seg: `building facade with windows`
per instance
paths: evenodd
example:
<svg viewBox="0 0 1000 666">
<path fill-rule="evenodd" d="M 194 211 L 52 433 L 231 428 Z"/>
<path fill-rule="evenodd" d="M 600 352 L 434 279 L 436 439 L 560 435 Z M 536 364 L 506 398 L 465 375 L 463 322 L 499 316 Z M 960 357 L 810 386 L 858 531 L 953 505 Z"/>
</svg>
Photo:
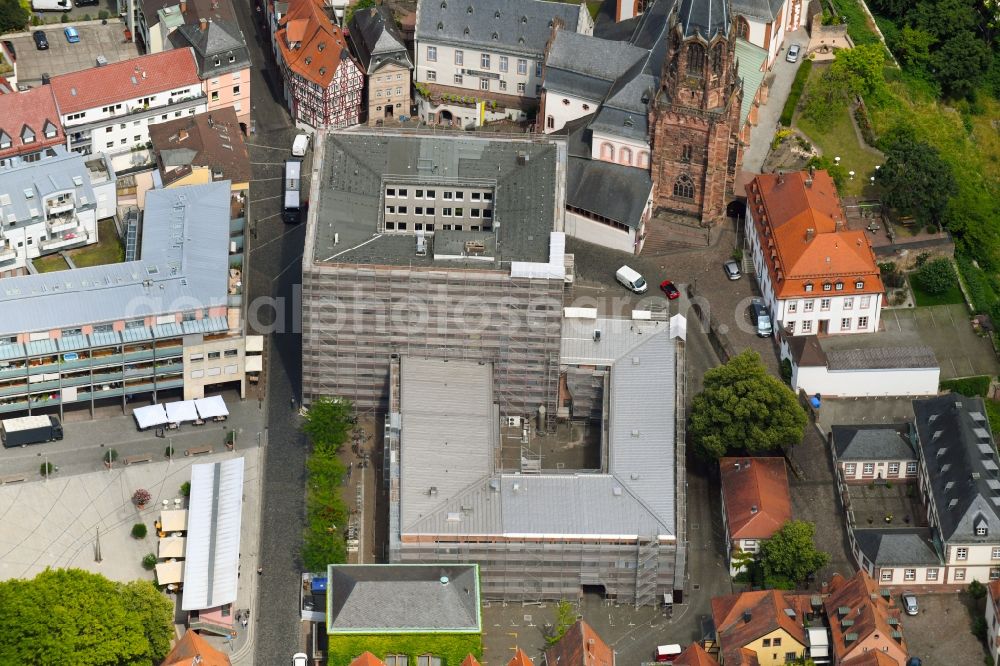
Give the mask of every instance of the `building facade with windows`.
<svg viewBox="0 0 1000 666">
<path fill-rule="evenodd" d="M 64 146 L 66 141 L 51 86 L 41 86 L 21 92 L 0 95 L 0 167 L 5 166 L 8 159 L 16 157 L 29 161 L 40 158 L 44 150 L 57 145 Z"/>
<path fill-rule="evenodd" d="M 417 98 L 420 119 L 431 124 L 439 123 L 459 127 L 478 126 L 488 121 L 507 119 L 524 120 L 535 111 L 541 88 L 544 53 L 553 28 L 557 24 L 567 31 L 593 34 L 593 21 L 585 6 L 538 0 L 514 0 L 500 5 L 482 0 L 420 0 L 418 4 L 415 40 L 415 79 L 425 93 Z"/>
<path fill-rule="evenodd" d="M 911 423 L 878 425 L 832 425 L 830 439 L 835 465 L 844 481 L 848 483 L 858 483 L 903 482 L 916 481 L 918 465 L 916 449 L 916 431 Z"/>
<path fill-rule="evenodd" d="M 355 53 L 367 78 L 366 97 L 367 124 L 371 126 L 403 116 L 410 116 L 412 99 L 411 94 L 413 65 L 401 33 L 390 10 L 384 4 L 373 8 L 356 11 L 351 18 L 349 37 Z"/>
<path fill-rule="evenodd" d="M 726 533 L 727 555 L 730 561 L 730 575 L 734 576 L 747 568 L 735 562 L 737 556 L 742 553 L 757 554 L 762 544 L 792 518 L 791 503 L 784 458 L 780 457 L 762 458 L 722 458 L 719 462 L 720 467 L 723 525 Z"/>
<path fill-rule="evenodd" d="M 833 335 L 878 332 L 884 290 L 874 253 L 864 231 L 849 229 L 832 179 L 825 171 L 757 175 L 746 187 L 747 197 L 745 226 L 746 242 L 766 305 L 776 323 L 775 335 Z"/>
<path fill-rule="evenodd" d="M 712 614 L 715 633 L 711 651 L 716 653 L 720 664 L 727 665 L 757 664 L 761 666 L 776 666 L 793 662 L 808 655 L 809 640 L 805 628 L 807 617 L 820 609 L 812 606 L 810 595 L 800 595 L 777 590 L 762 590 L 716 597 L 711 600 Z"/>
<path fill-rule="evenodd" d="M 364 73 L 350 54 L 343 32 L 326 14 L 322 5 L 314 0 L 291 0 L 281 17 L 279 28 L 274 34 L 278 64 L 282 73 L 284 96 L 293 119 L 298 125 L 314 129 L 341 128 L 357 124 L 360 118 L 364 84 Z"/>
<path fill-rule="evenodd" d="M 982 398 L 950 393 L 936 397 L 912 401 L 919 440 L 919 491 L 927 512 L 927 520 L 935 541 L 942 549 L 944 571 L 940 582 L 945 584 L 966 585 L 974 579 L 983 583 L 1000 579 L 1000 463 Z"/>
<path fill-rule="evenodd" d="M 152 124 L 205 111 L 207 107 L 207 98 L 202 88 L 193 49 L 181 48 L 58 76 L 52 78 L 51 85 L 66 135 L 68 149 L 85 154 L 102 153 L 113 155 L 146 148 L 149 139 L 148 127 Z"/>
<path fill-rule="evenodd" d="M 40 152 L 5 159 L 0 169 L 0 276 L 11 276 L 26 272 L 28 262 L 41 256 L 98 242 L 98 220 L 115 216 L 117 212 L 116 180 L 114 170 L 106 158 L 98 156 L 88 159 L 81 155 L 67 151 L 63 146 L 53 146 Z"/>
<path fill-rule="evenodd" d="M 6 315 L 0 319 L 0 414 L 63 414 L 68 410 L 88 409 L 92 417 L 97 406 L 120 405 L 124 412 L 130 400 L 149 395 L 155 401 L 174 397 L 188 399 L 204 397 L 205 391 L 232 388 L 244 393 L 246 357 L 241 304 L 233 301 L 229 254 L 230 232 L 230 183 L 218 183 L 152 191 L 147 194 L 139 255 L 132 261 L 3 279 L 0 306 Z"/>
<path fill-rule="evenodd" d="M 249 124 L 251 112 L 250 93 L 250 71 L 251 61 L 245 38 L 236 21 L 216 16 L 210 19 L 202 17 L 177 29 L 170 37 L 175 48 L 193 48 L 204 93 L 207 98 L 207 111 L 214 111 L 230 107 L 234 109 L 241 123 Z"/>
</svg>

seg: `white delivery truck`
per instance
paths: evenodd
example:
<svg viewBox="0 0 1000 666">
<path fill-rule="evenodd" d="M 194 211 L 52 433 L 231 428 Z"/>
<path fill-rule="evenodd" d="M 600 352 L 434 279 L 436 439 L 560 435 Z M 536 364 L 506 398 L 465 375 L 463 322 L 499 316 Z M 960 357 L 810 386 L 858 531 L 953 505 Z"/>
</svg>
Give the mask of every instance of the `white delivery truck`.
<svg viewBox="0 0 1000 666">
<path fill-rule="evenodd" d="M 635 293 L 640 294 L 645 293 L 648 289 L 648 285 L 643 277 L 636 271 L 626 265 L 618 269 L 616 273 L 616 277 L 617 281 L 627 288 Z"/>
<path fill-rule="evenodd" d="M 31 5 L 33 11 L 58 11 L 62 12 L 69 11 L 72 7 L 71 0 L 32 0 Z"/>
<path fill-rule="evenodd" d="M 292 146 L 292 155 L 296 157 L 304 157 L 308 149 L 310 140 L 308 134 L 301 133 L 294 138 Z"/>
</svg>

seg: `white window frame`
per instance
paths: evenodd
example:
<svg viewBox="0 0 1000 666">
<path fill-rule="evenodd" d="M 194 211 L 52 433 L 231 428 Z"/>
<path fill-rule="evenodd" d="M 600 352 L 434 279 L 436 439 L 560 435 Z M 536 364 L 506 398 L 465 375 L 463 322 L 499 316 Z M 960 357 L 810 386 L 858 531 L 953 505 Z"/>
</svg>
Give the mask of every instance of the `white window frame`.
<svg viewBox="0 0 1000 666">
<path fill-rule="evenodd" d="M 520 57 L 517 61 L 517 75 L 527 75 L 528 68 L 527 65 L 527 60 Z"/>
<path fill-rule="evenodd" d="M 508 72 L 509 64 L 507 56 L 500 55 L 499 60 L 498 67 L 500 72 L 504 72 L 504 73 Z"/>
<path fill-rule="evenodd" d="M 464 50 L 454 50 L 454 64 L 457 66 L 464 66 Z"/>
<path fill-rule="evenodd" d="M 904 569 L 904 582 L 911 582 L 916 580 L 916 569 Z"/>
<path fill-rule="evenodd" d="M 483 70 L 491 70 L 491 61 L 490 54 L 482 53 L 480 61 L 480 65 Z"/>
<path fill-rule="evenodd" d="M 426 60 L 429 62 L 437 62 L 437 46 L 426 46 Z"/>
<path fill-rule="evenodd" d="M 894 575 L 894 570 L 890 569 L 882 569 L 880 572 L 880 582 L 892 582 Z"/>
<path fill-rule="evenodd" d="M 956 561 L 968 561 L 968 547 L 956 547 L 955 556 Z"/>
</svg>

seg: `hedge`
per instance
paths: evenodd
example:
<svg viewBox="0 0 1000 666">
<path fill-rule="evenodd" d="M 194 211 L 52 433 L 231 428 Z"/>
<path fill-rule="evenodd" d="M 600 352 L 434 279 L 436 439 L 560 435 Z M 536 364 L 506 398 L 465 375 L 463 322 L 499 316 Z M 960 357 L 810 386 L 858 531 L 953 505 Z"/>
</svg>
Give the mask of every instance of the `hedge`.
<svg viewBox="0 0 1000 666">
<path fill-rule="evenodd" d="M 949 380 L 940 382 L 940 389 L 943 391 L 947 390 L 967 396 L 973 396 L 986 397 L 991 383 L 991 378 L 988 376 L 975 376 L 971 377 Z"/>
<path fill-rule="evenodd" d="M 975 311 L 981 314 L 991 314 L 994 307 L 1000 300 L 988 274 L 975 266 L 969 258 L 960 255 L 955 258 L 959 271 L 967 289 Z"/>
<path fill-rule="evenodd" d="M 812 60 L 807 59 L 803 61 L 798 70 L 791 86 L 789 95 L 783 108 L 780 118 L 780 124 L 786 127 L 790 126 L 800 97 L 803 91 L 810 74 L 813 64 Z"/>
<path fill-rule="evenodd" d="M 478 659 L 482 656 L 482 641 L 481 634 L 384 634 L 328 635 L 328 664 L 347 664 L 367 650 L 383 661 L 387 655 L 408 655 L 408 664 L 416 664 L 419 655 L 431 654 L 441 658 L 443 666 L 459 666 L 470 653 Z"/>
</svg>

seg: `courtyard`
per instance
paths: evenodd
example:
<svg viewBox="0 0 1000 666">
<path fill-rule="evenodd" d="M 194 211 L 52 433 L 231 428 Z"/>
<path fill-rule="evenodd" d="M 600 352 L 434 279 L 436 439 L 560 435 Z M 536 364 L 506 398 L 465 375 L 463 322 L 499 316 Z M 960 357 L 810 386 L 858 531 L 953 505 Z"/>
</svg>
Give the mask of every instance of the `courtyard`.
<svg viewBox="0 0 1000 666">
<path fill-rule="evenodd" d="M 64 252 L 75 267 L 85 267 L 118 263 L 124 261 L 124 249 L 115 227 L 114 219 L 109 218 L 98 221 L 98 242 L 93 244 Z M 32 261 L 35 268 L 39 273 L 43 273 L 70 269 L 69 265 L 61 252 L 37 258 Z"/>
</svg>

